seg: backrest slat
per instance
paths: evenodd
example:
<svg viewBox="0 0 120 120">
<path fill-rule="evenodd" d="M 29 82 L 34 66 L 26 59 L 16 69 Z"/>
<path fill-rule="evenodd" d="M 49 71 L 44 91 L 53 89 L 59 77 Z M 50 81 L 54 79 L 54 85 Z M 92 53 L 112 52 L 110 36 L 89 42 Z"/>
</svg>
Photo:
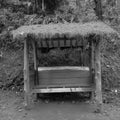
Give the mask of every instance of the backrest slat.
<svg viewBox="0 0 120 120">
<path fill-rule="evenodd" d="M 75 39 L 72 39 L 68 40 L 44 40 L 38 41 L 38 47 L 41 48 L 67 48 L 74 47 L 75 48 L 83 46 L 83 43 L 80 41 Z"/>
</svg>

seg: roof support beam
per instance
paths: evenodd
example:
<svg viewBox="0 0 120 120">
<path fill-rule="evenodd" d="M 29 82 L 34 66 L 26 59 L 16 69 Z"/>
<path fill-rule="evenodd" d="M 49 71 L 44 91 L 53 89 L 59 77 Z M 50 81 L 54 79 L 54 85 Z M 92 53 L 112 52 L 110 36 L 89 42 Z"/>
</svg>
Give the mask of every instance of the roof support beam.
<svg viewBox="0 0 120 120">
<path fill-rule="evenodd" d="M 29 71 L 29 61 L 28 48 L 28 42 L 27 37 L 24 42 L 24 89 L 25 93 L 24 97 L 25 101 L 25 106 L 27 109 L 30 105 L 30 84 Z"/>
</svg>

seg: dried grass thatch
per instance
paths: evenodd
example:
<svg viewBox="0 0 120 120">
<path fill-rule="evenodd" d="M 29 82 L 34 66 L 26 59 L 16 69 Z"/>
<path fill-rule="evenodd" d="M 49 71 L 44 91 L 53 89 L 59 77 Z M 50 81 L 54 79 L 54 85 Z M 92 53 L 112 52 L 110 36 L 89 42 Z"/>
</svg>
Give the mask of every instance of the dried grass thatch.
<svg viewBox="0 0 120 120">
<path fill-rule="evenodd" d="M 81 23 L 76 23 L 60 24 L 55 24 L 41 25 L 37 25 L 23 26 L 13 31 L 12 30 L 13 38 L 22 37 L 26 37 L 28 35 L 33 35 L 38 38 L 46 39 L 47 37 L 47 39 L 56 38 L 63 38 L 65 37 L 69 39 L 69 38 L 73 38 L 77 36 L 82 36 L 82 37 L 90 35 L 104 35 L 117 34 L 117 31 L 116 31 L 106 24 L 102 22 L 88 22 L 90 23 L 79 24 Z"/>
</svg>

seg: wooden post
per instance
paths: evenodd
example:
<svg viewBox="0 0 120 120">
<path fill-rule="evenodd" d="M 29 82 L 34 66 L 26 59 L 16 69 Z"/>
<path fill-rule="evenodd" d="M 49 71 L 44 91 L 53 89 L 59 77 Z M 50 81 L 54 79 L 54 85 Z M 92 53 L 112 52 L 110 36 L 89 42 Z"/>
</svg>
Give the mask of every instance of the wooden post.
<svg viewBox="0 0 120 120">
<path fill-rule="evenodd" d="M 34 72 L 35 70 L 34 79 L 34 85 L 39 85 L 38 72 L 38 67 L 37 54 L 37 45 L 35 41 L 33 39 L 32 41 L 33 50 L 34 60 Z M 37 97 L 34 99 L 38 99 L 39 97 L 39 93 L 37 93 L 35 97 Z"/>
<path fill-rule="evenodd" d="M 99 36 L 96 43 L 95 48 L 95 77 L 96 91 L 96 98 L 97 108 L 97 112 L 101 112 L 102 110 L 102 92 L 101 77 L 101 63 L 100 58 L 101 60 L 100 51 L 100 38 L 101 40 L 100 36 Z"/>
<path fill-rule="evenodd" d="M 30 85 L 29 72 L 29 61 L 28 50 L 28 46 L 27 37 L 24 42 L 24 85 L 25 97 L 24 95 L 25 101 L 25 106 L 28 107 L 30 106 Z"/>
<path fill-rule="evenodd" d="M 39 84 L 38 77 L 38 71 L 37 66 L 38 68 L 37 57 L 37 46 L 35 41 L 33 39 L 32 42 L 33 50 L 34 60 L 34 64 L 35 78 L 35 83 L 34 81 L 35 85 L 38 85 Z"/>
<path fill-rule="evenodd" d="M 90 44 L 91 44 L 91 52 L 90 57 L 91 55 L 90 59 L 91 57 L 90 64 L 90 68 L 91 72 L 90 70 L 91 76 L 91 82 L 93 83 L 93 87 L 95 83 L 95 78 L 94 80 L 95 74 L 95 58 L 94 60 L 95 56 L 94 58 L 95 54 L 94 44 L 92 40 Z M 92 91 L 91 94 L 91 100 L 93 101 L 95 96 L 94 95 L 94 91 Z M 93 39 L 92 37 L 91 39 Z"/>
</svg>

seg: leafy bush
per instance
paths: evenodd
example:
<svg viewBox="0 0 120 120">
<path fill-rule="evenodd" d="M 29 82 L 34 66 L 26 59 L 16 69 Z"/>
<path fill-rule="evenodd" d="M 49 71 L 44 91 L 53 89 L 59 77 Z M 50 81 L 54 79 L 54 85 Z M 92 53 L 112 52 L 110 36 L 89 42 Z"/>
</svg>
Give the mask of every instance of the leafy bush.
<svg viewBox="0 0 120 120">
<path fill-rule="evenodd" d="M 2 50 L 3 55 L 0 59 L 0 67 L 1 65 L 0 70 L 0 88 L 6 88 L 4 89 L 8 88 L 7 89 L 9 88 L 16 87 L 16 89 L 21 89 L 21 88 L 23 84 L 23 51 L 19 50 L 15 51 L 16 50 L 10 50 L 9 48 L 9 51 Z"/>
<path fill-rule="evenodd" d="M 38 53 L 39 65 L 42 66 L 88 66 L 89 64 L 89 57 L 88 53 L 89 54 L 88 50 L 85 51 L 84 49 L 84 54 L 81 48 L 77 48 L 76 49 L 74 48 L 75 49 L 71 48 L 68 49 L 61 50 L 59 49 L 51 50 L 47 53 L 42 53 L 39 55 Z"/>
<path fill-rule="evenodd" d="M 118 38 L 113 38 L 115 39 L 111 38 L 111 39 L 104 38 L 101 48 L 102 64 L 102 76 L 103 88 L 106 89 L 112 89 L 116 87 L 119 87 L 120 85 L 120 74 L 119 76 L 120 68 L 120 60 L 119 62 L 120 56 L 120 47 L 119 49 L 120 43 L 120 39 Z"/>
</svg>

